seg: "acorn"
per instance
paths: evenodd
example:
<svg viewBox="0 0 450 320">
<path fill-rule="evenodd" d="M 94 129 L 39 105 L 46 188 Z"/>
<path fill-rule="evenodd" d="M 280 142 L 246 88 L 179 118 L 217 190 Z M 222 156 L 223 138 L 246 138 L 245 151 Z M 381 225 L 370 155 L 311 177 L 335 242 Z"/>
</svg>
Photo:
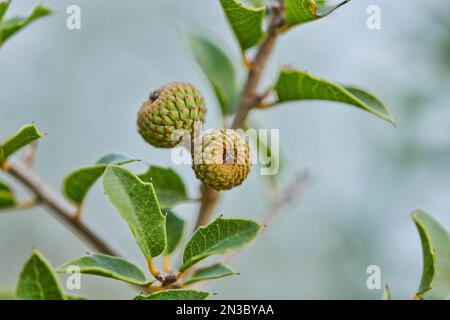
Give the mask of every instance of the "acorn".
<svg viewBox="0 0 450 320">
<path fill-rule="evenodd" d="M 193 158 L 193 169 L 197 178 L 208 186 L 218 191 L 231 189 L 242 184 L 247 177 L 250 171 L 250 149 L 249 144 L 245 137 L 234 130 L 228 129 L 216 129 L 204 135 L 199 146 L 194 147 Z"/>
<path fill-rule="evenodd" d="M 146 142 L 154 146 L 160 148 L 172 148 L 182 141 L 182 136 L 174 137 L 174 132 L 181 129 L 187 130 L 193 139 L 194 129 L 194 124 L 197 120 L 203 122 L 206 111 L 204 99 L 198 89 L 189 83 L 174 82 L 168 84 L 153 92 L 147 101 L 142 105 L 138 114 L 138 119 L 137 123 L 139 132 Z"/>
</svg>

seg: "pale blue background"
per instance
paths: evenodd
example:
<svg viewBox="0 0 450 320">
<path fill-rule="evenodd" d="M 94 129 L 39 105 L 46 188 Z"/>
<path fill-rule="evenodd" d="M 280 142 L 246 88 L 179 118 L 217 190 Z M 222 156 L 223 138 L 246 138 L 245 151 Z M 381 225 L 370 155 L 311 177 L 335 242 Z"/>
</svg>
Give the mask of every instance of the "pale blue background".
<svg viewBox="0 0 450 320">
<path fill-rule="evenodd" d="M 366 288 L 366 267 L 373 264 L 381 266 L 383 283 L 389 283 L 394 298 L 411 298 L 419 284 L 422 260 L 418 235 L 409 213 L 416 208 L 426 209 L 450 228 L 450 152 L 449 57 L 441 49 L 449 51 L 449 28 L 436 22 L 436 17 L 450 11 L 447 4 L 438 0 L 356 0 L 329 18 L 297 28 L 279 41 L 264 83 L 271 84 L 280 65 L 289 64 L 328 79 L 370 88 L 388 104 L 399 122 L 396 129 L 366 113 L 345 106 L 318 102 L 296 103 L 253 114 L 266 128 L 281 128 L 281 144 L 286 157 L 280 178 L 284 184 L 298 171 L 308 166 L 314 177 L 314 183 L 303 196 L 269 225 L 266 233 L 233 266 L 242 274 L 237 278 L 220 280 L 209 285 L 208 289 L 219 294 L 217 298 L 253 299 L 380 298 L 383 292 Z M 208 102 L 207 127 L 214 127 L 220 124 L 216 101 L 205 79 L 186 51 L 183 33 L 184 23 L 192 23 L 209 29 L 221 39 L 233 58 L 238 59 L 238 49 L 223 17 L 218 0 L 135 0 L 126 2 L 115 0 L 49 1 L 59 12 L 53 16 L 38 22 L 6 44 L 0 51 L 0 136 L 4 137 L 26 123 L 33 121 L 48 134 L 40 143 L 36 169 L 57 190 L 65 174 L 80 166 L 91 164 L 104 154 L 116 151 L 135 156 L 153 164 L 170 166 L 169 152 L 151 148 L 142 141 L 135 129 L 136 112 L 150 91 L 169 81 L 190 81 L 200 88 Z M 84 254 L 88 248 L 42 209 L 2 214 L 0 218 L 0 291 L 13 290 L 20 267 L 35 246 L 55 265 Z M 135 245 L 127 227 L 114 211 L 98 184 L 87 199 L 85 220 L 131 260 L 144 267 L 145 262 Z M 226 194 L 218 214 L 257 218 L 266 205 L 263 181 L 255 170 L 245 186 Z M 83 276 L 83 294 L 96 298 L 132 298 L 135 291 L 119 282 Z M 65 26 L 65 8 L 76 3 L 82 8 L 82 31 L 69 31 Z M 382 31 L 371 31 L 366 28 L 366 8 L 377 3 L 382 9 Z M 197 195 L 197 183 L 190 167 L 177 168 L 188 182 L 192 196 Z M 25 14 L 33 6 L 34 0 L 16 0 L 10 11 Z M 195 217 L 196 205 L 184 205 L 177 210 L 187 217 Z"/>
</svg>

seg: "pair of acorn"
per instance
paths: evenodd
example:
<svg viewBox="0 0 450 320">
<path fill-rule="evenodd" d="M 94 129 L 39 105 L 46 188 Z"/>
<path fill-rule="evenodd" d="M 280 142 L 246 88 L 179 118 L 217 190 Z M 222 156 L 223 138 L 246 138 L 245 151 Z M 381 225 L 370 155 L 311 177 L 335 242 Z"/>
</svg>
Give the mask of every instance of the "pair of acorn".
<svg viewBox="0 0 450 320">
<path fill-rule="evenodd" d="M 142 106 L 138 114 L 138 130 L 145 141 L 158 148 L 172 148 L 182 142 L 174 138 L 174 134 L 179 130 L 186 130 L 191 136 L 191 141 L 195 141 L 195 121 L 204 122 L 204 117 L 206 113 L 205 102 L 199 90 L 189 83 L 174 82 L 168 84 L 153 92 L 148 99 Z M 243 136 L 234 130 L 226 129 L 214 129 L 203 136 L 197 147 L 191 147 L 193 162 L 192 167 L 197 178 L 205 184 L 219 191 L 231 189 L 243 183 L 250 171 L 250 151 L 249 144 Z"/>
</svg>

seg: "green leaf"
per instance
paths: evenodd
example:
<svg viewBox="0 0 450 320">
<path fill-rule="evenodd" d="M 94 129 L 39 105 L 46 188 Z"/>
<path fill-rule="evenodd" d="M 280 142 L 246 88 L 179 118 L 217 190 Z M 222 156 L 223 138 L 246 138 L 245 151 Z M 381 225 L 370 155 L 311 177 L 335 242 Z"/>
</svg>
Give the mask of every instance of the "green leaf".
<svg viewBox="0 0 450 320">
<path fill-rule="evenodd" d="M 184 289 L 176 289 L 174 290 L 166 290 L 157 292 L 147 296 L 140 295 L 134 298 L 134 300 L 205 300 L 211 295 L 207 292 Z"/>
<path fill-rule="evenodd" d="M 31 23 L 35 21 L 40 18 L 47 16 L 54 12 L 50 9 L 40 5 L 36 6 L 28 17 L 14 17 L 10 19 L 3 21 L 0 25 L 0 47 L 12 36 L 24 28 Z"/>
<path fill-rule="evenodd" d="M 63 181 L 63 193 L 66 197 L 69 200 L 79 207 L 81 206 L 88 192 L 95 183 L 104 173 L 108 164 L 122 165 L 137 161 L 123 155 L 117 154 L 111 154 L 101 158 L 96 165 L 75 170 L 65 177 Z"/>
<path fill-rule="evenodd" d="M 12 207 L 14 207 L 16 203 L 16 198 L 13 191 L 12 190 L 6 183 L 1 180 L 0 181 L 0 210 Z"/>
<path fill-rule="evenodd" d="M 128 224 L 135 238 L 138 245 L 146 258 L 150 259 L 159 255 L 166 249 L 166 243 L 165 216 L 162 214 L 154 188 L 152 183 L 146 183 L 140 180 L 138 177 L 127 170 L 115 165 L 109 165 L 104 176 L 104 188 L 110 200 L 119 212 L 122 217 Z"/>
<path fill-rule="evenodd" d="M 332 6 L 326 5 L 327 4 L 323 1 L 308 0 L 285 0 L 286 23 L 288 27 L 313 21 L 324 17 L 328 15 L 343 5 L 349 2 L 350 0 L 343 1 L 336 5 Z"/>
<path fill-rule="evenodd" d="M 150 166 L 148 170 L 143 174 L 137 176 L 144 182 L 151 182 L 155 189 L 161 208 L 165 209 L 169 209 L 179 204 L 192 201 L 188 196 L 185 185 L 182 179 L 173 169 L 154 166 Z"/>
<path fill-rule="evenodd" d="M 235 275 L 237 274 L 233 269 L 226 265 L 221 263 L 218 263 L 211 266 L 199 269 L 195 271 L 191 278 L 183 284 L 188 285 L 201 281 L 217 279 L 229 276 Z"/>
<path fill-rule="evenodd" d="M 67 273 L 68 268 L 72 266 L 78 267 L 80 273 L 93 275 L 110 278 L 133 284 L 145 286 L 149 285 L 153 282 L 146 280 L 145 274 L 135 265 L 121 258 L 102 254 L 90 254 L 90 255 L 79 258 L 66 263 L 58 267 L 55 271 L 58 273 Z"/>
<path fill-rule="evenodd" d="M 23 300 L 64 300 L 65 296 L 59 282 L 57 277 L 48 261 L 37 251 L 33 250 L 32 254 L 28 261 L 25 264 L 21 272 L 16 290 L 16 298 Z"/>
<path fill-rule="evenodd" d="M 167 241 L 167 245 L 166 249 L 164 253 L 165 255 L 169 255 L 173 253 L 177 248 L 180 244 L 184 236 L 186 229 L 187 224 L 185 220 L 181 218 L 172 211 L 167 211 L 166 216 L 166 227 Z"/>
<path fill-rule="evenodd" d="M 212 39 L 200 34 L 199 32 L 189 31 L 188 30 L 187 37 L 189 47 L 196 61 L 206 76 L 218 100 L 223 116 L 228 116 L 233 114 L 235 110 L 237 100 L 239 96 L 239 91 L 237 83 L 235 67 L 233 63 L 224 52 Z"/>
<path fill-rule="evenodd" d="M 181 273 L 186 270 L 196 263 L 212 255 L 224 253 L 243 246 L 253 240 L 260 230 L 261 226 L 257 223 L 253 221 L 244 219 L 227 219 L 220 217 L 206 227 L 200 227 L 194 234 L 184 249 L 183 260 L 183 264 L 180 269 Z"/>
<path fill-rule="evenodd" d="M 1 23 L 6 12 L 7 11 L 10 4 L 10 0 L 8 0 L 0 2 L 0 26 L 1 24 Z"/>
<path fill-rule="evenodd" d="M 2 143 L 0 143 L 0 164 L 7 160 L 7 158 L 22 148 L 26 146 L 32 142 L 42 137 L 44 135 L 40 132 L 39 132 L 34 123 L 23 127 L 17 132 Z"/>
<path fill-rule="evenodd" d="M 263 28 L 263 24 L 266 13 L 266 7 L 252 8 L 243 4 L 236 0 L 220 0 L 226 16 L 243 52 L 244 51 L 256 45 L 261 41 L 265 34 Z"/>
<path fill-rule="evenodd" d="M 333 101 L 351 105 L 364 110 L 394 125 L 395 121 L 385 105 L 377 98 L 365 90 L 353 87 L 344 87 L 313 76 L 305 72 L 287 68 L 282 70 L 275 88 L 278 96 L 278 103 L 303 100 L 322 100 Z"/>
<path fill-rule="evenodd" d="M 422 278 L 417 295 L 419 298 L 428 299 L 447 299 L 450 295 L 450 237 L 448 233 L 439 223 L 426 213 L 422 211 L 416 211 L 411 215 L 418 229 L 421 238 L 423 253 L 423 269 Z"/>
</svg>

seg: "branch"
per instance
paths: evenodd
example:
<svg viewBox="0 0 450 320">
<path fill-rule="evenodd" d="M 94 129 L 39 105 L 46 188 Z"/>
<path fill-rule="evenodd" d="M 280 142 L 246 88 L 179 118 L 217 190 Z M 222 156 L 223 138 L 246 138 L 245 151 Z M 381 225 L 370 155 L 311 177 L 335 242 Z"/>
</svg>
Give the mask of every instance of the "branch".
<svg viewBox="0 0 450 320">
<path fill-rule="evenodd" d="M 254 60 L 250 65 L 250 70 L 239 102 L 237 107 L 237 111 L 232 126 L 233 129 L 240 129 L 244 127 L 250 110 L 258 104 L 261 96 L 257 92 L 259 84 L 268 60 L 272 52 L 279 34 L 278 31 L 283 22 L 284 8 L 284 0 L 279 0 L 279 5 L 271 7 L 273 15 L 269 26 L 266 38 L 259 48 Z M 209 187 L 202 185 L 201 189 L 202 197 L 202 201 L 196 226 L 196 229 L 202 225 L 209 222 L 217 205 L 220 196 L 218 192 Z"/>
<path fill-rule="evenodd" d="M 79 236 L 87 244 L 98 252 L 114 256 L 118 256 L 118 254 L 102 239 L 97 235 L 86 225 L 76 220 L 75 216 L 76 210 L 74 207 L 48 187 L 29 167 L 17 161 L 12 160 L 8 162 L 8 173 L 19 181 L 35 195 L 36 200 L 49 209 L 48 211 L 61 221 Z"/>
<path fill-rule="evenodd" d="M 307 169 L 306 169 L 296 174 L 292 182 L 283 189 L 275 191 L 271 190 L 272 198 L 269 205 L 266 210 L 262 220 L 264 225 L 270 224 L 271 221 L 279 214 L 281 210 L 287 207 L 300 198 L 303 194 L 312 181 L 311 172 Z"/>
</svg>

